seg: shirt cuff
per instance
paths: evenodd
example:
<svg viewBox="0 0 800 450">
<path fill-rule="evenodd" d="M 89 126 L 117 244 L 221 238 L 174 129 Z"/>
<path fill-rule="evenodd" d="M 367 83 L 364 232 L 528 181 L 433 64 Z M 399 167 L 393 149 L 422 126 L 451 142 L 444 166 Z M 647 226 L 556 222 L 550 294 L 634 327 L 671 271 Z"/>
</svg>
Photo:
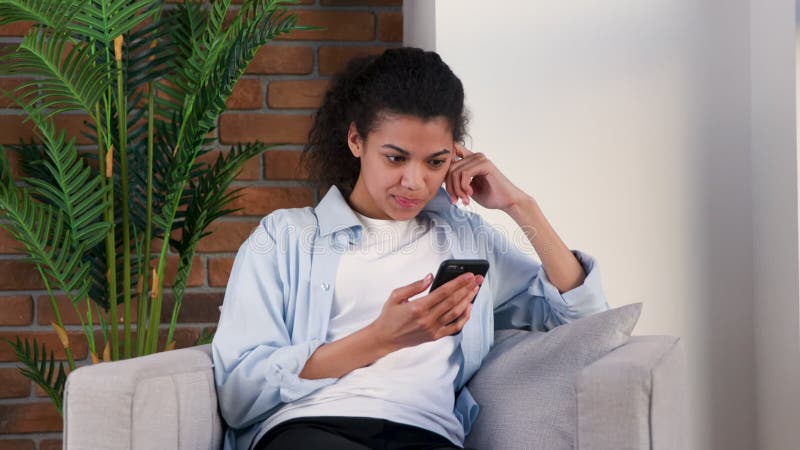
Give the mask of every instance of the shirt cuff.
<svg viewBox="0 0 800 450">
<path fill-rule="evenodd" d="M 456 417 L 462 425 L 464 432 L 464 436 L 467 436 L 471 431 L 472 426 L 477 419 L 480 409 L 479 405 L 471 394 L 466 386 L 464 386 L 459 393 L 456 399 L 454 413 Z"/>
<path fill-rule="evenodd" d="M 559 292 L 557 287 L 552 284 L 547 275 L 543 266 L 540 266 L 536 278 L 528 290 L 528 294 L 544 297 L 554 310 L 562 317 L 566 319 L 578 319 L 609 309 L 601 282 L 601 277 L 597 262 L 592 256 L 578 250 L 571 250 L 582 266 L 587 275 L 581 285 L 563 293 Z"/>
<path fill-rule="evenodd" d="M 267 371 L 266 378 L 267 383 L 278 387 L 281 401 L 287 403 L 305 396 L 321 388 L 335 383 L 339 378 L 305 379 L 299 376 L 307 361 L 314 352 L 323 342 L 317 338 L 302 344 L 287 346 L 275 350 L 271 356 L 271 363 Z"/>
</svg>

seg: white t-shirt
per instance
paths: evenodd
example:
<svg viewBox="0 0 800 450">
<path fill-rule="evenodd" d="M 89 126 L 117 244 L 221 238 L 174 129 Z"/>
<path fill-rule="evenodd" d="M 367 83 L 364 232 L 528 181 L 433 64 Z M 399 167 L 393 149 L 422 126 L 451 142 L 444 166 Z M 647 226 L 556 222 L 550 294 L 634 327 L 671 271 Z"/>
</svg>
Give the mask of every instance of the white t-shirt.
<svg viewBox="0 0 800 450">
<path fill-rule="evenodd" d="M 454 381 L 459 369 L 462 356 L 459 345 L 461 333 L 390 353 L 366 367 L 356 369 L 340 378 L 337 382 L 281 407 L 263 423 L 259 435 L 282 422 L 293 418 L 315 416 L 351 416 L 380 418 L 424 428 L 441 435 L 463 447 L 463 428 L 454 414 Z M 364 226 L 361 242 L 351 245 L 341 257 L 336 277 L 327 341 L 332 342 L 364 328 L 376 319 L 394 289 L 420 279 L 430 272 L 435 274 L 441 262 L 451 256 L 450 250 L 435 244 L 435 232 L 428 221 L 421 217 L 403 221 L 375 219 L 356 213 Z M 428 290 L 412 297 L 410 301 L 427 294 Z"/>
</svg>

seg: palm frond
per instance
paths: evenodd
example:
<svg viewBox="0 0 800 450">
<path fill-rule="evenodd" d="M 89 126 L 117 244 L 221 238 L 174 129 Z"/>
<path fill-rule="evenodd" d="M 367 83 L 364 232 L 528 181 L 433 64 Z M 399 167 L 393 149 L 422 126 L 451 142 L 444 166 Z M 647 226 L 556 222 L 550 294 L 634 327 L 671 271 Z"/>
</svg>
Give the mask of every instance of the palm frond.
<svg viewBox="0 0 800 450">
<path fill-rule="evenodd" d="M 82 258 L 84 245 L 76 242 L 63 214 L 58 208 L 35 201 L 27 190 L 16 186 L 8 170 L 9 165 L 4 150 L 0 150 L 0 211 L 8 221 L 0 223 L 14 238 L 25 246 L 30 261 L 39 266 L 49 278 L 53 280 L 57 288 L 64 291 L 73 302 L 85 299 L 89 286 L 87 276 L 89 268 Z"/>
<path fill-rule="evenodd" d="M 67 111 L 83 111 L 94 117 L 94 108 L 108 85 L 107 72 L 101 67 L 95 64 L 89 45 L 72 43 L 69 34 L 65 32 L 54 32 L 39 28 L 25 36 L 16 51 L 0 57 L 0 74 L 31 76 L 39 78 L 15 87 L 11 97 L 21 106 L 29 108 L 45 118 Z"/>
<path fill-rule="evenodd" d="M 17 335 L 16 342 L 3 338 L 14 350 L 18 361 L 22 363 L 24 367 L 18 367 L 20 374 L 33 381 L 43 389 L 51 399 L 60 415 L 63 415 L 62 410 L 64 389 L 67 377 L 64 367 L 63 362 L 56 362 L 52 348 L 48 357 L 45 344 L 41 342 L 41 350 L 39 350 L 39 344 L 34 337 L 32 346 L 27 338 L 23 342 Z"/>
<path fill-rule="evenodd" d="M 281 34 L 289 33 L 296 28 L 297 17 L 277 8 L 273 1 L 267 4 L 255 7 L 253 21 L 245 22 L 243 17 L 237 17 L 229 30 L 240 30 L 238 34 L 230 35 L 228 44 L 225 48 L 225 53 L 216 61 L 212 71 L 205 79 L 196 98 L 191 118 L 193 131 L 204 135 L 215 128 L 218 117 L 225 110 L 227 100 L 230 96 L 235 85 L 260 47 Z"/>
<path fill-rule="evenodd" d="M 26 178 L 27 182 L 32 186 L 31 190 L 60 210 L 66 219 L 66 224 L 78 249 L 91 247 L 102 241 L 110 224 L 102 221 L 102 213 L 106 206 L 105 196 L 108 189 L 103 187 L 98 173 L 94 173 L 87 163 L 79 155 L 74 138 L 67 141 L 64 129 L 57 133 L 53 121 L 43 120 L 39 129 L 44 140 L 45 157 L 41 164 L 50 176 L 48 182 L 38 178 Z"/>
<path fill-rule="evenodd" d="M 60 28 L 71 19 L 72 15 L 82 6 L 83 2 L 79 0 L 64 0 L 60 1 L 42 0 L 0 0 L 0 25 L 21 21 L 31 21 L 55 29 Z"/>
<path fill-rule="evenodd" d="M 215 335 L 215 331 L 206 332 L 205 330 L 204 330 L 194 343 L 194 346 L 196 346 L 208 344 L 212 343 L 213 339 Z"/>
<path fill-rule="evenodd" d="M 101 48 L 109 48 L 116 37 L 126 34 L 147 19 L 152 17 L 152 14 L 164 0 L 87 0 L 84 5 L 74 14 L 73 19 L 68 26 L 69 30 L 97 43 Z"/>
</svg>

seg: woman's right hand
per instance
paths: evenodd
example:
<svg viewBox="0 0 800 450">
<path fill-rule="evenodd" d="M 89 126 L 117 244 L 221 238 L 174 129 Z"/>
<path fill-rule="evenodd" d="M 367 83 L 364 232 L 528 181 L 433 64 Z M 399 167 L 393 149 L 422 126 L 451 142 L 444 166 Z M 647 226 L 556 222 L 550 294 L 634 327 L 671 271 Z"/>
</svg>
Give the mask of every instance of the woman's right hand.
<svg viewBox="0 0 800 450">
<path fill-rule="evenodd" d="M 442 337 L 458 333 L 469 319 L 472 307 L 472 302 L 484 278 L 480 275 L 476 276 L 471 273 L 466 273 L 442 285 L 429 294 L 410 301 L 408 299 L 426 290 L 432 282 L 432 275 L 405 286 L 394 289 L 383 307 L 380 315 L 371 325 L 379 341 L 392 351 L 436 340 Z"/>
</svg>

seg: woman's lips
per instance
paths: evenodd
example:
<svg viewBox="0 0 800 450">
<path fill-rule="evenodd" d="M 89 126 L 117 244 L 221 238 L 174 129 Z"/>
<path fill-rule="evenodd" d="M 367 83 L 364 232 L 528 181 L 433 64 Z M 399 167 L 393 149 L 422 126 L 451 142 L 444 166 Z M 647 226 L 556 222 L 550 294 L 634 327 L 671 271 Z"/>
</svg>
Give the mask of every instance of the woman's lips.
<svg viewBox="0 0 800 450">
<path fill-rule="evenodd" d="M 397 202 L 399 204 L 404 207 L 408 208 L 417 206 L 421 201 L 421 200 L 414 199 L 410 199 L 403 197 L 394 195 L 393 197 Z"/>
</svg>

